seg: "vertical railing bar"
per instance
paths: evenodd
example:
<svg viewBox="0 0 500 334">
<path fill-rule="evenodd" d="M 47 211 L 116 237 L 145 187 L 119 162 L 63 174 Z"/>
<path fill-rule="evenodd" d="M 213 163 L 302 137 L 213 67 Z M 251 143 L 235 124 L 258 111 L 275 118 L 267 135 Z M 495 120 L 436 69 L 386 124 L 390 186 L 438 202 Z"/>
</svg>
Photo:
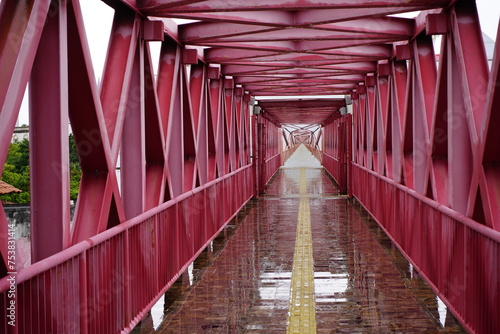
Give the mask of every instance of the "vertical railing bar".
<svg viewBox="0 0 500 334">
<path fill-rule="evenodd" d="M 88 251 L 85 251 L 80 254 L 79 259 L 79 274 L 80 296 L 80 333 L 85 334 L 89 333 L 88 326 L 88 317 L 87 319 L 88 311 L 88 302 L 87 295 L 88 297 L 87 284 L 87 259 Z"/>
</svg>

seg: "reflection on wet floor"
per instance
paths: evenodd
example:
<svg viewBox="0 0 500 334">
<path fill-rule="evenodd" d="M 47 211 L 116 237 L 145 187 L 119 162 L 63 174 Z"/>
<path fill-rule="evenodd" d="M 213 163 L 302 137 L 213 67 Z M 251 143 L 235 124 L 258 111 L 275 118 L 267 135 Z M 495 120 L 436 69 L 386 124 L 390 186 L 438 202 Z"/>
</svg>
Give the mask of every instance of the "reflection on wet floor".
<svg viewBox="0 0 500 334">
<path fill-rule="evenodd" d="M 165 294 L 133 333 L 286 333 L 290 299 L 290 290 L 300 197 L 300 168 L 280 169 L 268 187 L 267 194 L 257 201 L 251 201 L 196 260 Z M 452 315 L 379 227 L 356 202 L 339 195 L 336 187 L 321 168 L 305 169 L 313 246 L 315 307 L 317 333 L 461 333 L 465 332 Z"/>
</svg>

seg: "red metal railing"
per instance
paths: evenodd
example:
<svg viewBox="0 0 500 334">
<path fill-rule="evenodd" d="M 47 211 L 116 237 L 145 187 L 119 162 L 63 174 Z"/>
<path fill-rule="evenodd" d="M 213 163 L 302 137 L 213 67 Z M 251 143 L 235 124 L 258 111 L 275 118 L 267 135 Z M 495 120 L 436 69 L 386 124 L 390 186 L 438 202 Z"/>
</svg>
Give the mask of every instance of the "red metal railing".
<svg viewBox="0 0 500 334">
<path fill-rule="evenodd" d="M 281 165 L 281 155 L 282 145 L 280 137 L 280 130 L 277 125 L 258 114 L 256 122 L 257 124 L 255 139 L 259 139 L 255 143 L 256 148 L 257 162 L 256 171 L 258 176 L 257 181 L 258 185 L 257 194 L 265 192 L 266 185 L 279 168 Z"/>
<path fill-rule="evenodd" d="M 370 213 L 398 247 L 467 329 L 472 332 L 483 333 L 495 333 L 500 327 L 500 318 L 497 313 L 500 302 L 500 268 L 497 264 L 500 260 L 500 233 L 450 209 L 408 188 L 357 164 L 353 164 L 353 175 L 352 182 L 353 194 Z"/>
<path fill-rule="evenodd" d="M 288 149 L 281 152 L 281 165 L 283 165 L 297 149 L 300 145 L 296 145 Z"/>
<path fill-rule="evenodd" d="M 253 181 L 252 166 L 248 165 L 186 193 L 126 222 L 88 239 L 20 271 L 17 275 L 16 326 L 8 326 L 6 314 L 0 317 L 0 333 L 107 333 L 130 332 L 185 269 L 224 227 L 253 195 Z M 8 296 L 10 284 L 7 277 L 0 280 L 0 307 L 5 313 L 12 299 Z"/>
<path fill-rule="evenodd" d="M 281 165 L 281 153 L 276 154 L 264 161 L 264 165 L 262 169 L 262 175 L 263 185 L 266 185 L 280 167 Z"/>
<path fill-rule="evenodd" d="M 351 115 L 347 114 L 334 120 L 324 127 L 323 147 L 322 158 L 321 160 L 324 167 L 327 171 L 335 180 L 338 183 L 341 193 L 348 193 L 348 181 L 350 173 L 348 161 L 351 161 L 352 120 Z"/>
<path fill-rule="evenodd" d="M 345 165 L 339 161 L 339 159 L 328 154 L 323 152 L 322 163 L 325 169 L 333 178 L 336 181 L 340 188 L 341 193 L 345 193 L 347 185 L 346 170 Z"/>
</svg>

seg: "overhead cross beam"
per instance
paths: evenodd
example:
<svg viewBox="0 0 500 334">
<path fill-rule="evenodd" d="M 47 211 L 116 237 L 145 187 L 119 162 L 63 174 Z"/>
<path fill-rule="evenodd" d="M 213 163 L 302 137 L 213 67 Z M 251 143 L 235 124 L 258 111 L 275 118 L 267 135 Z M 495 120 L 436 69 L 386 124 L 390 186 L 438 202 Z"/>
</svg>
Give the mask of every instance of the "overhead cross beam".
<svg viewBox="0 0 500 334">
<path fill-rule="evenodd" d="M 278 0 L 259 3 L 239 1 L 232 4 L 222 0 L 204 0 L 183 1 L 185 0 L 163 2 L 155 0 L 142 1 L 141 10 L 148 13 L 153 12 L 167 17 L 169 12 L 179 13 L 188 12 L 220 12 L 243 11 L 280 10 L 299 10 L 322 9 L 334 8 L 341 9 L 366 8 L 376 8 L 393 7 L 410 10 L 414 7 L 432 7 L 437 5 L 444 6 L 448 4 L 449 0 L 439 0 L 435 1 L 423 0 L 355 0 L 350 1 L 344 0 L 333 0 L 328 2 L 320 0 L 310 0 L 299 2 L 292 0 Z"/>
<path fill-rule="evenodd" d="M 269 113 L 275 119 L 282 124 L 298 123 L 299 124 L 321 124 L 333 114 L 338 113 L 341 107 L 345 107 L 345 99 L 339 98 L 333 99 L 302 99 L 298 100 L 294 99 L 272 100 L 263 100 L 259 101 L 259 105 L 265 113 Z M 314 109 L 314 113 L 310 111 Z"/>
<path fill-rule="evenodd" d="M 197 1 L 193 0 L 173 1 L 146 0 L 141 2 L 140 11 L 150 16 L 188 19 L 194 22 L 180 25 L 174 36 L 182 43 L 204 47 L 204 62 L 221 64 L 221 75 L 233 77 L 236 83 L 242 85 L 243 90 L 254 96 L 341 95 L 350 94 L 368 73 L 377 73 L 378 64 L 395 56 L 393 43 L 403 43 L 413 38 L 419 26 L 414 19 L 395 17 L 390 15 L 411 11 L 422 11 L 445 7 L 449 4 L 448 0 L 431 1 L 427 0 L 357 0 L 353 1 L 339 0 L 324 1 L 310 0 L 299 2 L 292 0 L 285 0 L 250 2 L 230 2 L 219 0 Z"/>
</svg>

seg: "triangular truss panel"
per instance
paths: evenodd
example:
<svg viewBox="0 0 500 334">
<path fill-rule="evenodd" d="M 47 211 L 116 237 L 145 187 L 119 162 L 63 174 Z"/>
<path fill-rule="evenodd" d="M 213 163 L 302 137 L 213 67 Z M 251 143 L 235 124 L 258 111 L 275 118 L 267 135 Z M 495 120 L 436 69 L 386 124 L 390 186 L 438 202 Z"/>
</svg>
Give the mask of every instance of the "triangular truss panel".
<svg viewBox="0 0 500 334">
<path fill-rule="evenodd" d="M 253 194 L 261 193 L 284 159 L 302 142 L 340 179 L 347 193 L 356 197 L 377 219 L 400 245 L 471 332 L 492 332 L 500 326 L 497 315 L 498 291 L 484 288 L 497 284 L 500 219 L 500 135 L 498 130 L 500 94 L 500 42 L 495 45 L 495 57 L 487 58 L 474 0 L 270 0 L 254 1 L 200 0 L 103 0 L 114 12 L 103 74 L 94 73 L 79 0 L 1 0 L 0 7 L 0 166 L 2 172 L 27 85 L 30 99 L 31 239 L 32 263 L 46 260 L 76 244 L 87 243 L 93 250 L 70 260 L 79 268 L 97 277 L 102 267 L 113 264 L 117 269 L 158 268 L 165 263 L 147 251 L 168 241 L 171 270 L 189 259 L 239 208 Z M 82 174 L 75 215 L 70 221 L 68 132 L 74 135 Z M 8 261 L 8 220 L 0 206 L 0 277 L 20 268 Z M 130 303 L 122 307 L 119 298 L 109 307 L 124 308 L 127 327 L 146 305 Z M 98 233 L 116 260 L 90 264 L 102 255 L 92 240 Z M 169 211 L 142 224 L 136 218 L 168 205 Z M 157 277 L 145 291 L 149 304 L 160 289 Z M 105 239 L 107 234 L 124 228 L 131 237 Z M 153 62 L 152 42 L 161 42 L 158 65 Z M 82 273 L 79 286 L 95 291 Z M 120 245 L 130 245 L 135 254 L 117 251 Z M 457 286 L 449 286 L 448 275 L 457 276 Z M 126 294 L 139 298 L 125 281 Z M 128 331 L 120 324 L 106 332 Z M 437 36 L 442 39 L 440 50 L 434 50 Z M 109 270 L 100 280 L 110 283 Z M 121 266 L 132 259 L 138 266 Z M 178 245 L 174 242 L 187 239 L 190 243 Z M 413 17 L 395 14 L 417 12 Z M 102 311 L 95 321 L 106 318 Z M 161 226 L 161 234 L 150 232 Z"/>
<path fill-rule="evenodd" d="M 390 16 L 403 12 L 428 10 L 445 6 L 448 1 L 356 1 L 349 4 L 343 1 L 309 1 L 302 3 L 294 1 L 261 1 L 257 3 L 231 2 L 207 0 L 190 2 L 178 1 L 142 1 L 140 10 L 152 16 L 191 20 L 192 23 L 182 24 L 176 33 L 176 37 L 181 43 L 205 47 L 204 61 L 221 64 L 223 75 L 234 76 L 236 84 L 242 85 L 253 96 L 292 95 L 348 95 L 362 79 L 354 75 L 377 71 L 377 62 L 393 56 L 392 43 L 413 38 L 416 27 L 413 19 Z"/>
</svg>

